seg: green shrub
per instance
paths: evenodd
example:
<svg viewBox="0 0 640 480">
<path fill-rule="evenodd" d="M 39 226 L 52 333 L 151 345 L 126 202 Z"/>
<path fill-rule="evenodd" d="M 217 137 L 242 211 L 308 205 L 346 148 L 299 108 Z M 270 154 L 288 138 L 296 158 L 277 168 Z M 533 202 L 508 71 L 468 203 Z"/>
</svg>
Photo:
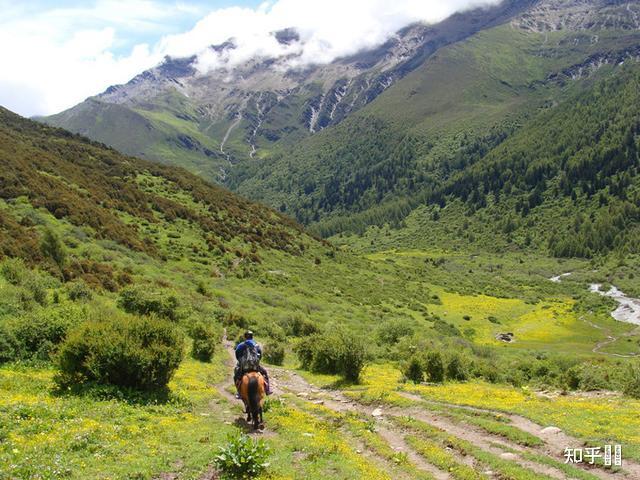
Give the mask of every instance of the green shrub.
<svg viewBox="0 0 640 480">
<path fill-rule="evenodd" d="M 283 365 L 286 352 L 285 348 L 283 344 L 279 342 L 272 342 L 266 345 L 265 345 L 263 354 L 266 361 L 271 364 L 276 365 Z"/>
<path fill-rule="evenodd" d="M 624 375 L 623 391 L 625 394 L 631 397 L 640 399 L 640 361 L 636 361 L 631 363 L 627 366 L 627 371 L 625 377 Z"/>
<path fill-rule="evenodd" d="M 72 306 L 60 306 L 56 308 L 42 309 L 21 316 L 10 321 L 7 327 L 10 331 L 13 347 L 13 359 L 18 360 L 36 359 L 43 360 L 48 360 L 51 354 L 56 351 L 58 347 L 66 337 L 69 330 L 72 326 L 84 320 L 84 312 Z"/>
<path fill-rule="evenodd" d="M 337 330 L 314 335 L 304 339 L 297 344 L 295 350 L 303 368 L 319 373 L 340 374 L 348 381 L 357 382 L 366 362 L 368 352 L 364 340 L 359 336 L 349 331 Z"/>
<path fill-rule="evenodd" d="M 441 354 L 437 351 L 432 351 L 427 354 L 426 362 L 425 371 L 427 378 L 430 382 L 439 383 L 444 380 L 444 368 Z"/>
<path fill-rule="evenodd" d="M 210 296 L 210 293 L 205 282 L 201 280 L 197 284 L 196 288 L 196 292 L 203 296 L 208 297 Z"/>
<path fill-rule="evenodd" d="M 500 373 L 498 367 L 494 364 L 485 360 L 481 359 L 476 359 L 473 363 L 473 368 L 472 373 L 474 377 L 478 377 L 482 378 L 491 383 L 497 383 L 500 377 Z"/>
<path fill-rule="evenodd" d="M 18 359 L 19 346 L 12 329 L 6 324 L 0 323 L 0 364 L 6 362 Z"/>
<path fill-rule="evenodd" d="M 319 328 L 316 324 L 300 315 L 295 315 L 286 318 L 280 321 L 280 324 L 288 336 L 303 337 L 313 335 L 319 332 Z"/>
<path fill-rule="evenodd" d="M 7 282 L 13 285 L 21 285 L 29 273 L 22 259 L 19 258 L 5 259 L 0 265 L 0 272 Z"/>
<path fill-rule="evenodd" d="M 222 479 L 236 480 L 237 479 L 247 479 L 254 478 L 261 474 L 269 465 L 267 462 L 269 451 L 263 440 L 257 440 L 252 438 L 245 434 L 239 433 L 229 436 L 226 444 L 219 447 L 219 452 L 214 461 L 215 466 L 220 470 Z"/>
<path fill-rule="evenodd" d="M 48 302 L 47 301 L 47 286 L 45 282 L 38 275 L 31 274 L 26 282 L 26 288 L 30 293 L 31 297 L 35 302 L 41 306 L 46 306 Z"/>
<path fill-rule="evenodd" d="M 63 268 L 66 258 L 66 253 L 63 245 L 56 233 L 48 229 L 45 231 L 41 241 L 40 247 L 44 256 L 49 258 L 61 269 Z"/>
<path fill-rule="evenodd" d="M 191 327 L 191 331 L 190 333 L 193 340 L 192 352 L 192 357 L 203 362 L 210 362 L 215 350 L 217 344 L 219 340 L 219 336 L 216 328 L 212 324 L 201 321 L 196 323 Z"/>
<path fill-rule="evenodd" d="M 66 287 L 67 291 L 67 295 L 70 300 L 75 301 L 88 301 L 92 299 L 93 293 L 89 286 L 82 280 L 76 280 L 76 281 L 68 283 Z"/>
<path fill-rule="evenodd" d="M 612 388 L 610 373 L 611 369 L 606 365 L 591 363 L 583 363 L 580 368 L 580 389 L 586 391 L 592 391 L 608 389 Z"/>
<path fill-rule="evenodd" d="M 446 378 L 450 380 L 458 381 L 462 381 L 466 380 L 468 376 L 465 368 L 461 359 L 459 355 L 453 354 L 448 360 L 445 371 Z"/>
<path fill-rule="evenodd" d="M 394 320 L 381 325 L 378 329 L 376 335 L 379 342 L 384 345 L 395 345 L 403 337 L 411 337 L 414 333 L 414 329 L 410 323 L 404 320 Z"/>
<path fill-rule="evenodd" d="M 367 357 L 367 351 L 366 344 L 362 338 L 350 333 L 342 335 L 342 351 L 338 362 L 339 372 L 343 375 L 346 380 L 353 382 L 358 382 L 362 371 L 365 365 Z"/>
<path fill-rule="evenodd" d="M 419 383 L 423 381 L 424 377 L 424 364 L 423 359 L 415 355 L 410 358 L 408 362 L 403 369 L 403 373 L 406 379 L 415 383 Z"/>
<path fill-rule="evenodd" d="M 179 305 L 177 298 L 173 295 L 157 292 L 149 292 L 148 287 L 142 286 L 131 286 L 123 289 L 120 293 L 118 300 L 118 306 L 128 313 L 140 315 L 149 315 L 153 314 L 173 321 L 177 320 L 178 316 L 177 310 Z"/>
<path fill-rule="evenodd" d="M 312 345 L 313 351 L 313 358 L 311 366 L 311 370 L 320 373 L 335 374 L 339 373 L 339 362 L 342 349 L 342 341 L 337 334 L 332 334 L 327 333 L 316 335 L 314 344 Z"/>
<path fill-rule="evenodd" d="M 564 372 L 563 377 L 563 382 L 566 387 L 571 390 L 577 390 L 580 386 L 580 380 L 581 382 L 580 373 L 580 367 L 574 366 Z"/>
<path fill-rule="evenodd" d="M 301 368 L 308 370 L 310 369 L 313 361 L 314 353 L 314 347 L 316 336 L 317 335 L 313 335 L 300 339 L 294 347 L 294 351 L 299 359 Z"/>
<path fill-rule="evenodd" d="M 86 322 L 69 334 L 67 339 L 61 347 L 57 358 L 60 372 L 56 380 L 61 387 L 90 382 L 114 385 L 142 390 L 151 390 L 165 387 L 178 367 L 183 357 L 184 338 L 173 324 L 158 318 L 118 315 L 105 319 Z"/>
</svg>

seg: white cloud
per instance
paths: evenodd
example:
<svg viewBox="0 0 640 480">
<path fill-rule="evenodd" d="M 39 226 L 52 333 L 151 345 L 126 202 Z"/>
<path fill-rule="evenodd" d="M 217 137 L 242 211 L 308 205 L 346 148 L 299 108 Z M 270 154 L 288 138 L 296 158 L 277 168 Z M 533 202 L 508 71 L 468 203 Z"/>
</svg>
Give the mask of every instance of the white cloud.
<svg viewBox="0 0 640 480">
<path fill-rule="evenodd" d="M 413 21 L 438 21 L 463 8 L 496 3 L 500 0 L 337 0 L 279 0 L 264 3 L 254 9 L 233 7 L 215 10 L 202 18 L 191 30 L 181 34 L 166 35 L 152 46 L 142 43 L 132 48 L 127 55 L 115 55 L 122 43 L 121 33 L 141 32 L 162 33 L 175 15 L 200 12 L 200 8 L 186 1 L 167 5 L 148 0 L 99 0 L 90 7 L 56 9 L 40 12 L 30 11 L 24 7 L 7 8 L 0 16 L 0 65 L 0 104 L 25 115 L 50 114 L 68 108 L 113 84 L 123 83 L 142 71 L 158 63 L 165 55 L 180 56 L 199 55 L 198 65 L 201 71 L 222 66 L 230 67 L 254 56 L 275 57 L 296 52 L 299 63 L 323 63 L 384 41 L 400 28 Z M 279 44 L 269 32 L 294 26 L 300 33 L 303 42 L 286 46 Z M 207 48 L 211 45 L 221 43 L 233 37 L 238 48 L 219 56 Z M 0 8 L 6 3 L 0 0 Z"/>
<path fill-rule="evenodd" d="M 190 32 L 165 37 L 160 44 L 161 50 L 172 56 L 185 56 L 198 54 L 198 68 L 203 71 L 224 66 L 232 67 L 255 55 L 267 57 L 277 57 L 293 53 L 299 53 L 298 64 L 325 63 L 341 56 L 352 54 L 364 48 L 375 46 L 385 41 L 403 26 L 416 21 L 437 22 L 462 9 L 499 3 L 499 0 L 394 0 L 325 0 L 321 2 L 313 0 L 279 0 L 272 4 L 265 3 L 256 9 L 234 7 L 215 11 L 206 16 Z M 269 32 L 294 27 L 301 33 L 302 45 L 285 46 L 278 43 Z M 215 44 L 219 44 L 233 36 L 237 49 L 217 54 L 206 47 Z"/>
</svg>

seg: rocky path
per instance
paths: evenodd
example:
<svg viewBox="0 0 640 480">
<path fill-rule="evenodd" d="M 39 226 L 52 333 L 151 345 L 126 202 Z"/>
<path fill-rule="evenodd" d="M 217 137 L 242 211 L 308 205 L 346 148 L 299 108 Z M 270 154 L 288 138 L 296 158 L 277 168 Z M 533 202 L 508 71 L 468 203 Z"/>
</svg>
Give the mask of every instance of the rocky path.
<svg viewBox="0 0 640 480">
<path fill-rule="evenodd" d="M 395 451 L 405 454 L 409 463 L 435 480 L 448 480 L 452 475 L 431 464 L 406 442 L 407 431 L 393 421 L 394 417 L 409 417 L 437 428 L 459 439 L 463 440 L 500 459 L 513 462 L 538 474 L 542 478 L 565 479 L 570 477 L 558 468 L 533 459 L 547 457 L 563 464 L 565 447 L 581 448 L 585 443 L 551 426 L 544 426 L 518 415 L 477 408 L 430 401 L 406 392 L 397 393 L 414 402 L 414 406 L 407 408 L 384 405 L 364 405 L 346 396 L 339 390 L 320 387 L 310 383 L 296 372 L 280 367 L 269 367 L 274 397 L 296 397 L 297 401 L 319 404 L 335 412 L 342 413 L 352 412 L 373 419 L 376 433 Z M 429 409 L 429 405 L 441 408 L 461 409 L 482 413 L 501 414 L 509 420 L 509 425 L 542 439 L 543 445 L 536 447 L 526 447 L 504 437 L 489 433 L 480 428 Z M 640 463 L 624 460 L 624 471 L 615 472 L 582 464 L 578 466 L 596 477 L 609 480 L 640 479 Z M 229 409 L 229 420 L 242 425 L 242 408 L 240 403 L 229 390 L 230 380 L 215 386 L 223 397 L 237 406 Z M 470 456 L 462 456 L 458 460 L 480 471 L 488 478 L 502 478 L 477 462 Z M 227 342 L 230 376 L 235 361 L 231 344 Z M 270 436 L 267 416 L 267 427 L 265 435 Z M 371 456 L 376 453 L 369 451 L 366 455 Z M 379 459 L 383 463 L 387 460 Z"/>
</svg>

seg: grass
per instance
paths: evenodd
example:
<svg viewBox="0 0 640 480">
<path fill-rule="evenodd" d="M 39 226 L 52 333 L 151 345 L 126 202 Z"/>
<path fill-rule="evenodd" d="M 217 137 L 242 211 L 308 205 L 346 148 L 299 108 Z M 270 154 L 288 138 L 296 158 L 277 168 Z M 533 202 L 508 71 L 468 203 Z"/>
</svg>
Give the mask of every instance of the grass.
<svg viewBox="0 0 640 480">
<path fill-rule="evenodd" d="M 285 405 L 276 405 L 268 412 L 269 424 L 278 434 L 278 440 L 274 442 L 273 470 L 278 476 L 293 478 L 324 478 L 328 475 L 332 478 L 357 478 L 378 480 L 391 478 L 379 465 L 366 459 L 363 455 L 356 452 L 356 448 L 345 440 L 345 436 L 335 429 L 332 423 L 318 418 L 293 406 Z"/>
<path fill-rule="evenodd" d="M 487 478 L 474 469 L 457 461 L 456 457 L 452 454 L 444 450 L 442 446 L 433 441 L 415 436 L 409 435 L 406 438 L 407 443 L 413 448 L 430 463 L 436 466 L 442 470 L 449 473 L 454 478 L 458 480 L 479 480 L 477 479 Z"/>
<path fill-rule="evenodd" d="M 287 345 L 286 368 L 298 366 L 292 350 L 301 337 L 292 327 L 297 320 L 328 331 L 340 325 L 368 339 L 373 360 L 364 373 L 362 385 L 347 385 L 336 377 L 305 372 L 304 376 L 316 385 L 331 384 L 364 403 L 416 407 L 416 402 L 401 395 L 401 389 L 431 400 L 520 414 L 544 425 L 553 424 L 589 443 L 622 442 L 626 458 L 640 458 L 638 401 L 625 398 L 593 398 L 578 395 L 547 399 L 536 396 L 531 389 L 477 381 L 413 386 L 403 383 L 399 366 L 410 352 L 432 349 L 463 353 L 479 360 L 495 361 L 503 373 L 515 360 L 542 366 L 553 352 L 568 360 L 602 360 L 599 365 L 612 373 L 625 366 L 626 360 L 613 361 L 592 352 L 595 342 L 609 334 L 629 333 L 633 328 L 610 319 L 610 301 L 585 292 L 589 280 L 625 280 L 624 288 L 632 286 L 637 258 L 631 256 L 626 266 L 611 259 L 598 263 L 574 260 L 564 261 L 509 251 L 502 253 L 413 245 L 409 249 L 370 252 L 354 241 L 355 250 L 332 248 L 299 231 L 295 225 L 270 210 L 238 199 L 181 172 L 122 158 L 99 147 L 43 131 L 35 136 L 48 147 L 37 150 L 27 133 L 37 127 L 23 123 L 4 137 L 23 139 L 16 147 L 23 155 L 12 171 L 28 173 L 14 179 L 16 185 L 38 186 L 39 197 L 21 189 L 22 196 L 0 199 L 1 219 L 9 218 L 34 240 L 31 261 L 43 271 L 34 277 L 47 294 L 42 306 L 31 300 L 28 286 L 14 286 L 0 278 L 0 326 L 35 313 L 46 316 L 70 302 L 59 268 L 38 257 L 38 237 L 48 228 L 62 239 L 70 267 L 93 286 L 93 300 L 76 304 L 82 321 L 94 313 L 115 308 L 118 294 L 96 278 L 100 275 L 118 277 L 125 274 L 129 282 L 179 299 L 179 327 L 186 330 L 198 319 L 225 326 L 232 341 L 243 329 L 252 328 L 261 342 L 277 341 Z M 55 394 L 51 362 L 2 365 L 0 371 L 0 470 L 18 478 L 143 478 L 174 471 L 186 478 L 198 478 L 229 431 L 235 411 L 212 386 L 226 378 L 225 352 L 219 351 L 211 365 L 185 359 L 170 386 L 169 402 L 151 403 L 94 390 L 79 396 Z M 378 472 L 379 464 L 397 464 L 398 475 L 411 476 L 412 468 L 359 419 L 330 417 L 320 409 L 296 404 L 273 407 L 268 420 L 276 433 L 267 440 L 274 448 L 272 475 L 287 478 L 301 473 L 309 478 L 388 478 Z M 453 408 L 448 414 L 456 421 L 473 425 L 523 445 L 535 445 L 539 441 L 491 415 L 475 415 Z M 48 210 L 40 197 L 49 194 L 53 185 L 62 198 L 74 199 L 74 209 L 68 216 Z M 379 339 L 380 328 L 394 322 L 410 327 L 411 332 L 387 344 Z M 515 332 L 517 341 L 509 345 L 496 342 L 492 336 L 505 328 Z M 609 352 L 632 352 L 637 336 L 608 348 Z M 354 451 L 362 441 L 382 462 L 371 461 Z M 547 278 L 568 271 L 576 272 L 558 285 Z M 0 245 L 12 245 L 11 231 L 0 229 Z M 35 168 L 30 159 L 41 157 L 51 161 Z M 99 215 L 113 230 L 91 222 Z M 135 236 L 140 248 L 129 248 L 126 242 Z M 58 173 L 40 173 L 39 168 L 60 168 Z M 479 454 L 478 460 L 487 465 L 494 461 Z M 515 475 L 508 465 L 498 464 L 506 473 Z M 433 232 L 441 240 L 451 232 Z M 398 240 L 396 231 L 387 240 Z M 602 328 L 588 327 L 587 320 Z"/>
<path fill-rule="evenodd" d="M 204 364 L 188 359 L 184 361 L 171 385 L 172 395 L 168 403 L 130 403 L 125 399 L 101 398 L 90 394 L 79 396 L 55 393 L 52 380 L 54 370 L 46 368 L 7 365 L 0 368 L 0 409 L 2 413 L 2 442 L 0 446 L 0 470 L 9 478 L 68 478 L 73 479 L 146 478 L 163 471 L 178 471 L 186 477 L 195 476 L 206 468 L 217 446 L 233 428 L 223 423 L 223 410 L 229 408 L 224 399 L 219 397 L 210 385 L 220 380 L 223 370 L 215 366 L 223 359 L 219 353 L 214 364 Z"/>
<path fill-rule="evenodd" d="M 454 419 L 477 426 L 490 433 L 502 436 L 523 445 L 539 445 L 539 439 L 497 419 L 500 413 L 515 413 L 530 419 L 543 426 L 554 425 L 583 441 L 595 446 L 616 443 L 623 444 L 623 455 L 628 458 L 640 459 L 640 424 L 636 412 L 640 405 L 638 400 L 614 397 L 594 398 L 580 394 L 561 396 L 551 399 L 539 396 L 526 387 L 521 388 L 478 381 L 471 381 L 463 383 L 448 383 L 441 385 L 418 385 L 403 383 L 400 371 L 389 365 L 371 365 L 364 371 L 362 385 L 349 388 L 344 394 L 365 403 L 377 404 L 381 403 L 401 407 L 419 407 L 428 410 L 440 410 Z M 492 411 L 485 414 L 476 415 L 445 406 L 417 403 L 401 395 L 401 390 L 418 395 L 429 401 L 483 408 Z"/>
<path fill-rule="evenodd" d="M 522 430 L 509 424 L 510 420 L 503 415 L 496 413 L 472 411 L 461 408 L 457 408 L 450 406 L 443 406 L 435 404 L 425 403 L 419 407 L 433 411 L 459 422 L 465 424 L 473 425 L 491 434 L 497 435 L 521 445 L 531 447 L 541 446 L 545 443 L 538 437 Z"/>
<path fill-rule="evenodd" d="M 448 434 L 423 422 L 407 417 L 396 417 L 394 419 L 398 424 L 415 432 L 421 440 L 425 442 L 429 447 L 430 455 L 436 456 L 438 453 L 433 453 L 435 449 L 442 448 L 442 446 L 449 446 L 462 455 L 469 455 L 476 459 L 479 463 L 499 474 L 502 478 L 512 480 L 531 480 L 545 479 L 552 478 L 519 466 L 517 463 L 502 459 L 493 454 L 479 448 L 467 441 Z M 467 477 L 466 473 L 457 478 L 465 479 L 468 478 L 482 478 L 481 476 L 475 477 Z M 477 474 L 478 468 L 476 467 L 473 471 Z"/>
<path fill-rule="evenodd" d="M 539 397 L 526 389 L 487 384 L 482 382 L 471 382 L 463 384 L 449 384 L 445 386 L 422 386 L 408 387 L 407 390 L 418 394 L 429 400 L 442 401 L 455 404 L 461 404 L 498 411 L 516 413 L 528 418 L 544 426 L 555 425 L 569 433 L 594 445 L 602 445 L 613 442 L 622 443 L 625 457 L 640 459 L 640 423 L 635 413 L 640 406 L 640 401 L 624 398 L 592 398 L 585 396 L 561 396 L 551 400 Z"/>
<path fill-rule="evenodd" d="M 377 457 L 386 460 L 385 470 L 392 474 L 393 478 L 404 478 L 422 480 L 434 480 L 430 474 L 418 468 L 412 463 L 404 452 L 394 450 L 389 444 L 376 430 L 375 422 L 364 416 L 351 412 L 340 413 L 323 406 L 294 399 L 296 406 L 313 415 L 329 422 L 334 428 L 338 428 L 347 436 L 352 436 L 360 442 Z"/>
</svg>

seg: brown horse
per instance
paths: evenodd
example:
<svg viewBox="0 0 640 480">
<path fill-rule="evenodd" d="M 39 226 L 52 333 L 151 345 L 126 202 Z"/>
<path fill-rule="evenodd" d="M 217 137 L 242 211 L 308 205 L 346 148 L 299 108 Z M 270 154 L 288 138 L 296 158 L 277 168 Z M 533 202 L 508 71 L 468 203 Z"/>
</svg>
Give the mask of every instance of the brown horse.
<svg viewBox="0 0 640 480">
<path fill-rule="evenodd" d="M 258 429 L 263 423 L 262 412 L 263 414 L 263 406 L 265 395 L 265 382 L 263 376 L 258 372 L 249 372 L 244 374 L 240 382 L 240 395 L 245 405 L 245 413 L 247 413 L 247 422 L 253 422 L 254 429 Z"/>
</svg>

